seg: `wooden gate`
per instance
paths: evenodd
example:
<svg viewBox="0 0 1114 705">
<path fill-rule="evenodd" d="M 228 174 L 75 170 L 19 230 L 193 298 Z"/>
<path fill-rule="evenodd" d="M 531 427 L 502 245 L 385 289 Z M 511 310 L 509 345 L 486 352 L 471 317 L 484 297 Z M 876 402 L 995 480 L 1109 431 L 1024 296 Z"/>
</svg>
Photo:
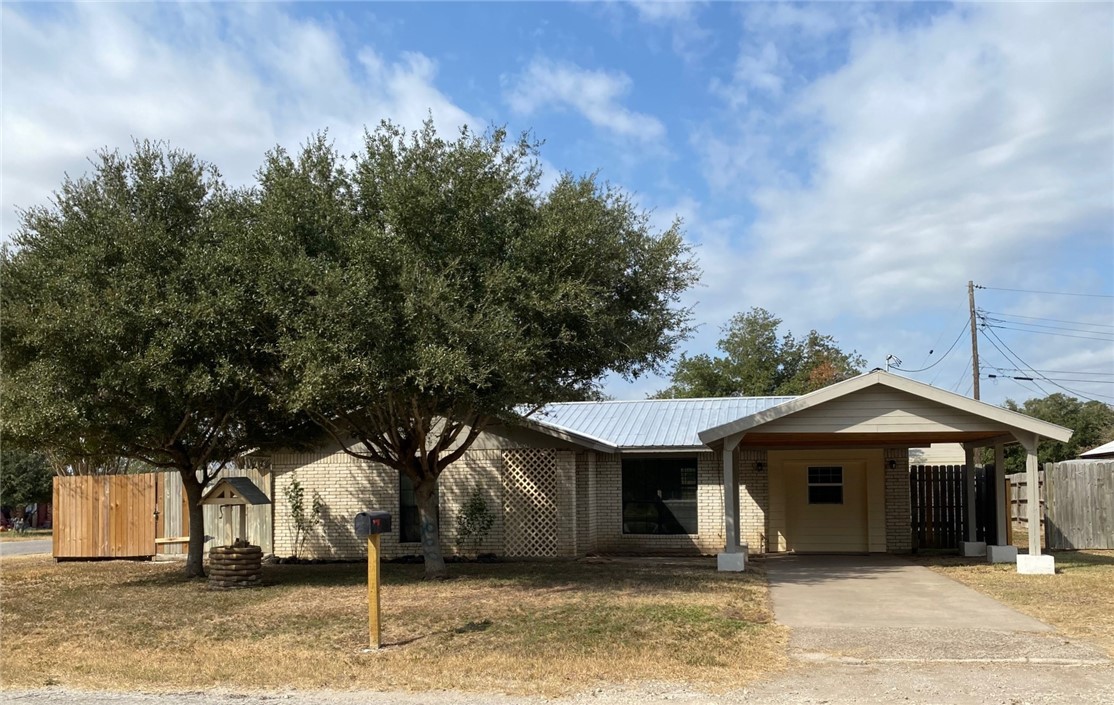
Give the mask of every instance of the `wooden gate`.
<svg viewBox="0 0 1114 705">
<path fill-rule="evenodd" d="M 912 520 L 914 548 L 956 549 L 965 534 L 965 508 L 964 465 L 931 466 L 915 465 L 910 467 L 910 481 Z"/>
<path fill-rule="evenodd" d="M 156 473 L 129 475 L 54 477 L 53 500 L 54 505 L 53 552 L 54 558 L 143 558 L 155 555 L 157 492 Z"/>
<path fill-rule="evenodd" d="M 957 549 L 967 536 L 967 496 L 964 478 L 965 465 L 931 466 L 915 465 L 910 467 L 911 517 L 915 548 Z M 992 480 L 995 475 L 993 465 L 975 468 L 975 526 L 976 540 L 992 544 L 998 544 L 996 514 L 1000 488 Z"/>
</svg>

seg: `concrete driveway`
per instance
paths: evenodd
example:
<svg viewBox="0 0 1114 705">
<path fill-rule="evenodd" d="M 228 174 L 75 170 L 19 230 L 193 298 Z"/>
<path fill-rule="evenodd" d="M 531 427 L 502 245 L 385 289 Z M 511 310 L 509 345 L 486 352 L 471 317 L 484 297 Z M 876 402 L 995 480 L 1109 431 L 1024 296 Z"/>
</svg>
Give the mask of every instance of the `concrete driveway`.
<svg viewBox="0 0 1114 705">
<path fill-rule="evenodd" d="M 951 579 L 896 556 L 876 555 L 868 556 L 779 556 L 766 559 L 776 619 L 791 628 L 791 648 L 797 658 L 818 660 L 833 659 L 899 662 L 1018 662 L 1080 665 L 1106 662 L 1105 654 L 1088 643 L 1065 639 L 1047 625 Z"/>
</svg>

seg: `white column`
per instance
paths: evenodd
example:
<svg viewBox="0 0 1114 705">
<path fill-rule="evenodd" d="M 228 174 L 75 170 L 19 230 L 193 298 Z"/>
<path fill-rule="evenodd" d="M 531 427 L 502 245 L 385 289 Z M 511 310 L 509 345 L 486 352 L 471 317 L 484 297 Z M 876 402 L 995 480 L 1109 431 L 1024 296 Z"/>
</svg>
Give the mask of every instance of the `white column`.
<svg viewBox="0 0 1114 705">
<path fill-rule="evenodd" d="M 1008 488 L 1004 487 L 1005 470 L 1004 447 L 1003 443 L 996 443 L 994 447 L 994 474 L 993 479 L 997 501 L 995 505 L 995 516 L 997 531 L 997 545 L 987 546 L 987 558 L 989 563 L 1016 563 L 1017 549 L 1008 542 L 1010 515 L 1010 500 Z"/>
<path fill-rule="evenodd" d="M 734 448 L 729 448 L 725 446 L 722 453 L 723 465 L 724 505 L 725 529 L 725 553 L 737 553 L 739 549 L 739 527 L 737 493 L 734 488 L 736 483 L 734 469 Z"/>
<path fill-rule="evenodd" d="M 986 543 L 977 541 L 976 513 L 975 448 L 969 445 L 965 445 L 965 464 L 964 477 L 966 501 L 966 522 L 967 526 L 966 541 L 961 542 L 960 550 L 961 555 L 970 557 L 986 555 Z"/>
<path fill-rule="evenodd" d="M 1007 537 L 1009 533 L 1010 511 L 1010 498 L 1004 483 L 1005 475 L 1004 443 L 997 443 L 994 447 L 994 457 L 996 492 L 998 498 L 996 510 L 997 528 L 998 539 L 997 544 L 1002 545 L 1008 545 Z"/>
<path fill-rule="evenodd" d="M 725 438 L 722 454 L 723 466 L 723 496 L 725 531 L 725 551 L 717 556 L 717 567 L 719 571 L 730 571 L 739 572 L 745 569 L 746 553 L 740 549 L 739 538 L 739 512 L 736 474 L 735 469 L 735 450 L 738 444 L 739 438 Z"/>
<path fill-rule="evenodd" d="M 1019 439 L 1026 452 L 1027 507 L 1029 555 L 1019 555 L 1017 559 L 1018 572 L 1025 574 L 1055 574 L 1054 557 L 1041 555 L 1040 541 L 1041 537 L 1041 514 L 1037 451 L 1038 437 L 1034 434 L 1021 434 Z"/>
</svg>

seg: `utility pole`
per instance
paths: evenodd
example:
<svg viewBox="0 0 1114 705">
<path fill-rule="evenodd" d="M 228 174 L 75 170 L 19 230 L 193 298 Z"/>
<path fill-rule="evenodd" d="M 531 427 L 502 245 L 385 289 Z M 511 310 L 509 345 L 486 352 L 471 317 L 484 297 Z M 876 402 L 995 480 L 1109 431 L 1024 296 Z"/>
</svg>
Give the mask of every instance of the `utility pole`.
<svg viewBox="0 0 1114 705">
<path fill-rule="evenodd" d="M 980 374 L 977 339 L 977 323 L 973 281 L 969 281 L 968 286 L 970 317 L 970 328 L 971 334 L 972 356 L 973 388 L 973 397 L 976 401 L 980 399 L 979 379 Z"/>
</svg>

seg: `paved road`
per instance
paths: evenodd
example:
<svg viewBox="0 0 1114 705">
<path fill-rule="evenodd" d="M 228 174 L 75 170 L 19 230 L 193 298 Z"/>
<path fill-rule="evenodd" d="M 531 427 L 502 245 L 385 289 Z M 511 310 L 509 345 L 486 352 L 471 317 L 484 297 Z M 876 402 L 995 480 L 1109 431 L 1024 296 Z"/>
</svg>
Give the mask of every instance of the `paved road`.
<svg viewBox="0 0 1114 705">
<path fill-rule="evenodd" d="M 38 554 L 51 553 L 52 549 L 52 539 L 19 541 L 8 541 L 0 542 L 0 555 L 7 556 L 29 555 Z"/>
</svg>

